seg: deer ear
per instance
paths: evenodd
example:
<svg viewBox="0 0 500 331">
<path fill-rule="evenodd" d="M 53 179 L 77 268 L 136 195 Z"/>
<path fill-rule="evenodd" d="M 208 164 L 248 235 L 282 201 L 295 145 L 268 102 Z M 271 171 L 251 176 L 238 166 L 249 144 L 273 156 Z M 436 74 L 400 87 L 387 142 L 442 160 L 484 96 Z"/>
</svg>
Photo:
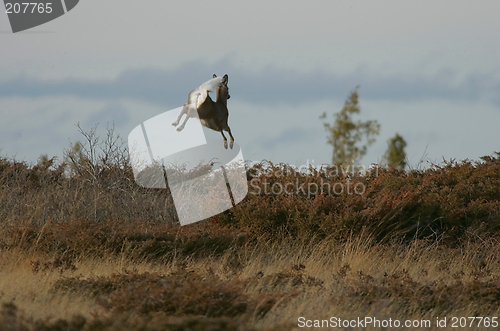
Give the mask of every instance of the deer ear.
<svg viewBox="0 0 500 331">
<path fill-rule="evenodd" d="M 216 74 L 213 74 L 213 78 L 216 78 L 217 77 Z"/>
</svg>

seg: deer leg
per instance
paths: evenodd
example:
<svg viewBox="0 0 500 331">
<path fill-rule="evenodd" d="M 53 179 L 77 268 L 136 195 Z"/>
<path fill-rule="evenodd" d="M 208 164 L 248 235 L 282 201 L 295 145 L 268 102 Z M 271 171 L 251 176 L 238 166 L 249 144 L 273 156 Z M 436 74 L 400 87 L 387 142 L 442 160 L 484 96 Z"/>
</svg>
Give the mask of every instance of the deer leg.
<svg viewBox="0 0 500 331">
<path fill-rule="evenodd" d="M 187 106 L 186 117 L 184 121 L 177 129 L 177 131 L 182 131 L 184 128 L 187 122 L 190 117 L 195 117 L 192 115 L 194 110 L 195 113 L 197 111 L 194 105 L 195 104 L 190 104 L 188 105 Z M 184 107 L 183 110 L 184 112 Z"/>
<path fill-rule="evenodd" d="M 184 114 L 187 114 L 188 106 L 187 104 L 184 104 L 183 108 L 180 113 L 175 122 L 172 123 L 173 126 L 177 126 L 179 123 L 181 119 Z"/>
<path fill-rule="evenodd" d="M 222 128 L 221 131 L 220 131 L 223 138 L 224 144 L 224 148 L 226 149 L 228 148 L 227 139 L 224 134 Z"/>
<path fill-rule="evenodd" d="M 230 147 L 232 150 L 234 142 L 234 138 L 231 132 L 231 128 L 230 130 L 229 126 L 227 126 L 227 130 L 225 130 L 229 133 L 230 139 Z"/>
</svg>

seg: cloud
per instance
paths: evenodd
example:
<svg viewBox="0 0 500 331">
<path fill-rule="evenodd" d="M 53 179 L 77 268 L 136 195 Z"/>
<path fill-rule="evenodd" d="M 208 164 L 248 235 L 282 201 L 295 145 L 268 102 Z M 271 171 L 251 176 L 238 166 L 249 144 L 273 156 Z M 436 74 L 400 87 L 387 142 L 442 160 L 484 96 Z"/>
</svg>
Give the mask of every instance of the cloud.
<svg viewBox="0 0 500 331">
<path fill-rule="evenodd" d="M 310 130 L 305 129 L 300 127 L 294 127 L 286 129 L 276 136 L 272 138 L 265 139 L 261 144 L 261 148 L 264 150 L 272 150 L 279 146 L 291 145 L 295 145 L 306 142 L 312 140 L 315 133 Z"/>
<path fill-rule="evenodd" d="M 0 97 L 22 96 L 33 97 L 70 95 L 83 98 L 113 100 L 132 99 L 166 107 L 177 107 L 186 101 L 188 92 L 210 78 L 214 72 L 220 75 L 228 72 L 231 95 L 241 101 L 253 104 L 265 104 L 272 105 L 285 104 L 290 105 L 305 104 L 327 99 L 345 99 L 350 90 L 360 84 L 360 98 L 376 100 L 407 101 L 437 99 L 467 101 L 472 102 L 483 101 L 500 106 L 500 98 L 497 93 L 500 88 L 500 79 L 493 74 L 472 74 L 459 81 L 453 71 L 444 70 L 433 75 L 411 74 L 399 74 L 387 75 L 362 72 L 356 72 L 346 75 L 338 75 L 318 70 L 307 73 L 268 66 L 259 71 L 251 72 L 244 71 L 232 64 L 227 59 L 213 64 L 207 64 L 201 61 L 189 62 L 174 70 L 165 70 L 152 68 L 136 69 L 124 71 L 114 79 L 109 80 L 103 79 L 87 80 L 72 77 L 60 80 L 43 80 L 26 76 L 18 76 L 0 83 Z"/>
<path fill-rule="evenodd" d="M 123 125 L 129 121 L 130 117 L 125 107 L 121 103 L 117 102 L 110 102 L 103 108 L 96 112 L 92 114 L 86 119 L 85 124 L 88 127 L 92 127 L 98 124 L 111 126 L 114 125 L 118 126 L 118 127 Z"/>
</svg>

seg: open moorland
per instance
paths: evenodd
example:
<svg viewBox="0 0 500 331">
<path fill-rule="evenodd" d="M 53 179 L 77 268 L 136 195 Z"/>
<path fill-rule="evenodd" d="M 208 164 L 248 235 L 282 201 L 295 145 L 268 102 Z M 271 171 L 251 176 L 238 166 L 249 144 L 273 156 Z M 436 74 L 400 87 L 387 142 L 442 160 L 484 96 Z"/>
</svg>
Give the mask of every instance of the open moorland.
<svg viewBox="0 0 500 331">
<path fill-rule="evenodd" d="M 310 326 L 345 326 L 368 329 L 456 329 L 466 322 L 469 329 L 492 330 L 500 317 L 500 159 L 498 154 L 478 161 L 448 162 L 427 168 L 404 171 L 384 168 L 371 169 L 365 173 L 345 173 L 334 168 L 301 172 L 285 164 L 260 163 L 248 168 L 249 195 L 235 208 L 201 222 L 183 227 L 178 225 L 174 206 L 167 190 L 148 189 L 137 186 L 123 151 L 112 151 L 99 156 L 80 154 L 74 149 L 63 162 L 45 158 L 36 165 L 0 158 L 0 330 L 298 330 Z M 348 324 L 360 319 L 366 324 Z"/>
</svg>

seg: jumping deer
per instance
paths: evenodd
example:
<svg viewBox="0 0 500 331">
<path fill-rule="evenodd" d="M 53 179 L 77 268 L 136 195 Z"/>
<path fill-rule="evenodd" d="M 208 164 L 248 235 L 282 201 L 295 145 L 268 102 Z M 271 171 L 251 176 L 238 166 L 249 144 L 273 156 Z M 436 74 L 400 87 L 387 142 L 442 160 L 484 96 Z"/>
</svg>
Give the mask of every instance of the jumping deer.
<svg viewBox="0 0 500 331">
<path fill-rule="evenodd" d="M 213 73 L 213 78 L 210 80 L 204 83 L 197 88 L 191 91 L 188 95 L 188 99 L 187 103 L 183 105 L 183 108 L 175 122 L 171 124 L 176 127 L 179 123 L 183 115 L 186 114 L 187 116 L 184 122 L 181 126 L 177 128 L 177 131 L 181 131 L 186 123 L 189 117 L 193 117 L 194 111 L 204 102 L 208 95 L 208 92 L 216 92 L 217 87 L 223 85 L 227 86 L 228 80 L 228 75 L 226 74 L 222 77 L 218 77 Z M 228 94 L 228 99 L 230 97 Z"/>
<path fill-rule="evenodd" d="M 228 76 L 224 75 L 220 85 L 216 87 L 216 101 L 214 102 L 208 94 L 209 90 L 200 91 L 199 89 L 203 87 L 211 87 L 211 84 L 215 84 L 214 79 L 218 78 L 215 74 L 213 79 L 201 85 L 198 89 L 192 91 L 189 95 L 188 101 L 196 99 L 196 107 L 193 106 L 193 103 L 185 105 L 176 121 L 172 125 L 176 126 L 179 122 L 183 114 L 187 114 L 184 121 L 177 129 L 177 131 L 181 131 L 190 117 L 194 117 L 194 111 L 198 111 L 198 116 L 202 125 L 213 130 L 221 133 L 224 143 L 224 148 L 228 148 L 227 139 L 223 132 L 224 131 L 228 131 L 230 138 L 230 148 L 233 149 L 234 138 L 228 125 L 228 118 L 229 114 L 227 106 L 227 101 L 230 97 L 227 84 L 228 80 Z M 200 93 L 196 97 L 192 96 L 197 93 Z M 199 98 L 203 99 L 201 102 Z"/>
</svg>

